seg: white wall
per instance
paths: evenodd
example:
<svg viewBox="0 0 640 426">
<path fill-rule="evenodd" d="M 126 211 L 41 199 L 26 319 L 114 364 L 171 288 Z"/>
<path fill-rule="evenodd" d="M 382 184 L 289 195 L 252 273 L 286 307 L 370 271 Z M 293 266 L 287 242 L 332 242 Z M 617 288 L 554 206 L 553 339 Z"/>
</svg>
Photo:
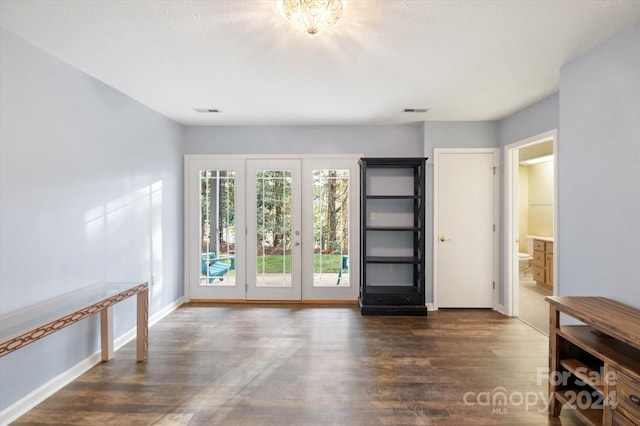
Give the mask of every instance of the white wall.
<svg viewBox="0 0 640 426">
<path fill-rule="evenodd" d="M 155 274 L 157 283 L 151 290 L 150 315 L 171 303 L 182 295 L 182 127 L 29 44 L 6 30 L 0 29 L 0 316 L 101 281 L 145 281 Z M 0 359 L 0 411 L 98 350 L 96 319 L 92 318 L 67 328 Z M 133 299 L 115 307 L 115 335 L 119 336 L 136 325 Z"/>
<path fill-rule="evenodd" d="M 554 163 L 552 160 L 528 166 L 528 187 L 527 194 L 528 198 L 526 208 L 528 212 L 527 229 L 527 234 L 532 235 L 553 237 L 554 197 Z"/>
<path fill-rule="evenodd" d="M 571 62 L 560 70 L 560 142 L 558 146 L 559 220 L 559 266 L 560 295 L 601 295 L 640 308 L 640 270 L 638 266 L 640 233 L 640 26 L 635 26 Z"/>
</svg>

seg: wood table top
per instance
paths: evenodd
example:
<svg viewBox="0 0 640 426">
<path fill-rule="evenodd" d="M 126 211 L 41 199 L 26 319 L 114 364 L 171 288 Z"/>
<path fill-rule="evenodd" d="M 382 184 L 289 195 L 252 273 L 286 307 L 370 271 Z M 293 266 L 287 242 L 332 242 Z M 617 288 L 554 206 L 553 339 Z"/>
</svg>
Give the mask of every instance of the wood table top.
<svg viewBox="0 0 640 426">
<path fill-rule="evenodd" d="M 561 296 L 547 296 L 545 300 L 562 312 L 567 314 L 589 325 L 614 338 L 624 342 L 635 348 L 640 350 L 640 310 L 616 301 L 603 297 Z"/>
</svg>

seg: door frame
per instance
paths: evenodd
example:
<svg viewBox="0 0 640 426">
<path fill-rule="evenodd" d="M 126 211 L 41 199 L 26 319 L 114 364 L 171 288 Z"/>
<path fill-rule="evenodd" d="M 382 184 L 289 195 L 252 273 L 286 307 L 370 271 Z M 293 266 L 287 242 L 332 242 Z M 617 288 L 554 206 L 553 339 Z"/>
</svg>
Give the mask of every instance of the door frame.
<svg viewBox="0 0 640 426">
<path fill-rule="evenodd" d="M 553 145 L 554 173 L 554 201 L 553 224 L 554 245 L 553 256 L 553 295 L 558 295 L 559 284 L 558 279 L 558 252 L 559 242 L 557 238 L 558 233 L 558 161 L 557 152 L 558 130 L 554 129 L 504 146 L 504 161 L 505 167 L 504 180 L 505 194 L 504 198 L 505 224 L 504 247 L 504 288 L 505 292 L 503 313 L 509 316 L 517 317 L 519 313 L 519 286 L 514 283 L 519 283 L 519 268 L 518 249 L 516 241 L 519 235 L 518 200 L 519 156 L 519 149 L 551 140 Z"/>
<path fill-rule="evenodd" d="M 190 177 L 192 170 L 196 165 L 210 161 L 233 160 L 258 160 L 281 159 L 302 159 L 304 169 L 304 160 L 325 159 L 336 159 L 359 160 L 365 154 L 355 153 L 353 154 L 227 154 L 184 154 L 184 162 L 183 197 L 183 284 L 184 298 L 185 304 L 191 300 L 190 282 L 193 274 L 199 273 L 199 269 L 190 267 L 194 255 L 190 249 L 191 227 L 195 225 L 191 219 L 193 213 L 192 199 L 196 195 L 191 185 Z M 351 284 L 348 288 L 353 294 L 346 291 L 343 296 L 334 300 L 351 300 L 356 301 L 359 289 L 359 275 L 358 268 L 349 267 Z M 358 221 L 359 215 L 359 173 L 355 173 L 350 178 L 352 190 L 350 194 L 353 197 L 351 201 L 352 214 Z M 359 227 L 357 226 L 353 231 L 350 243 L 350 265 L 359 265 Z M 303 286 L 303 301 L 314 300 L 312 296 L 308 299 Z M 237 237 L 246 238 L 245 232 L 239 232 Z"/>
<path fill-rule="evenodd" d="M 499 148 L 434 148 L 433 197 L 433 239 L 432 243 L 433 247 L 433 310 L 438 310 L 439 296 L 438 263 L 439 246 L 438 243 L 439 227 L 438 216 L 438 207 L 439 197 L 438 190 L 439 180 L 438 176 L 439 158 L 440 154 L 485 154 L 489 153 L 493 154 L 494 160 L 493 201 L 493 219 L 494 223 L 493 244 L 493 309 L 495 310 L 499 303 L 499 287 L 497 278 L 499 273 L 499 218 L 500 214 L 499 207 L 499 181 L 498 177 L 500 168 L 500 163 Z"/>
</svg>

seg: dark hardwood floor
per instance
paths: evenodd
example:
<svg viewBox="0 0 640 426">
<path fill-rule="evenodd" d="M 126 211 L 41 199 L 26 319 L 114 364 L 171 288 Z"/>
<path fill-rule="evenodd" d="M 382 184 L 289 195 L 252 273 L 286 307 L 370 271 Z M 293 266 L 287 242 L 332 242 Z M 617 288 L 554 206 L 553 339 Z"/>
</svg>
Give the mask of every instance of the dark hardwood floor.
<svg viewBox="0 0 640 426">
<path fill-rule="evenodd" d="M 424 317 L 361 317 L 355 306 L 269 305 L 214 305 L 192 304 L 181 307 L 150 329 L 149 360 L 143 363 L 135 363 L 135 342 L 131 342 L 115 353 L 114 360 L 96 366 L 19 419 L 15 424 L 98 425 L 382 425 L 580 425 L 569 410 L 564 410 L 560 419 L 550 418 L 546 414 L 547 383 L 545 377 L 539 384 L 537 370 L 547 368 L 547 338 L 518 320 L 487 310 L 441 310 Z M 506 404 L 491 403 L 501 393 L 507 397 Z"/>
</svg>

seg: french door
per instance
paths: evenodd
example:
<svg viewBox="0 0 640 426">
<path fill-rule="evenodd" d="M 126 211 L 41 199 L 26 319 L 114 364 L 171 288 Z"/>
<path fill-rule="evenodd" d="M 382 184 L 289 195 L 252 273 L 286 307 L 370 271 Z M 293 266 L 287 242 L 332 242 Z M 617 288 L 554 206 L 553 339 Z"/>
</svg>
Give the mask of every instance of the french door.
<svg viewBox="0 0 640 426">
<path fill-rule="evenodd" d="M 245 268 L 241 267 L 246 261 L 245 215 L 237 213 L 244 210 L 246 195 L 245 160 L 196 157 L 186 157 L 185 165 L 185 293 L 191 299 L 201 300 L 222 299 L 245 299 Z"/>
<path fill-rule="evenodd" d="M 280 160 L 247 160 L 247 262 L 246 266 L 247 276 L 247 290 L 246 299 L 251 300 L 302 300 L 301 269 L 302 264 L 301 247 L 301 200 L 300 195 L 301 159 L 282 159 Z"/>
<path fill-rule="evenodd" d="M 264 158 L 246 159 L 235 156 L 185 156 L 185 295 L 188 300 L 357 300 L 359 271 L 349 265 L 358 265 L 358 200 L 359 176 L 356 156 L 323 158 Z"/>
</svg>

